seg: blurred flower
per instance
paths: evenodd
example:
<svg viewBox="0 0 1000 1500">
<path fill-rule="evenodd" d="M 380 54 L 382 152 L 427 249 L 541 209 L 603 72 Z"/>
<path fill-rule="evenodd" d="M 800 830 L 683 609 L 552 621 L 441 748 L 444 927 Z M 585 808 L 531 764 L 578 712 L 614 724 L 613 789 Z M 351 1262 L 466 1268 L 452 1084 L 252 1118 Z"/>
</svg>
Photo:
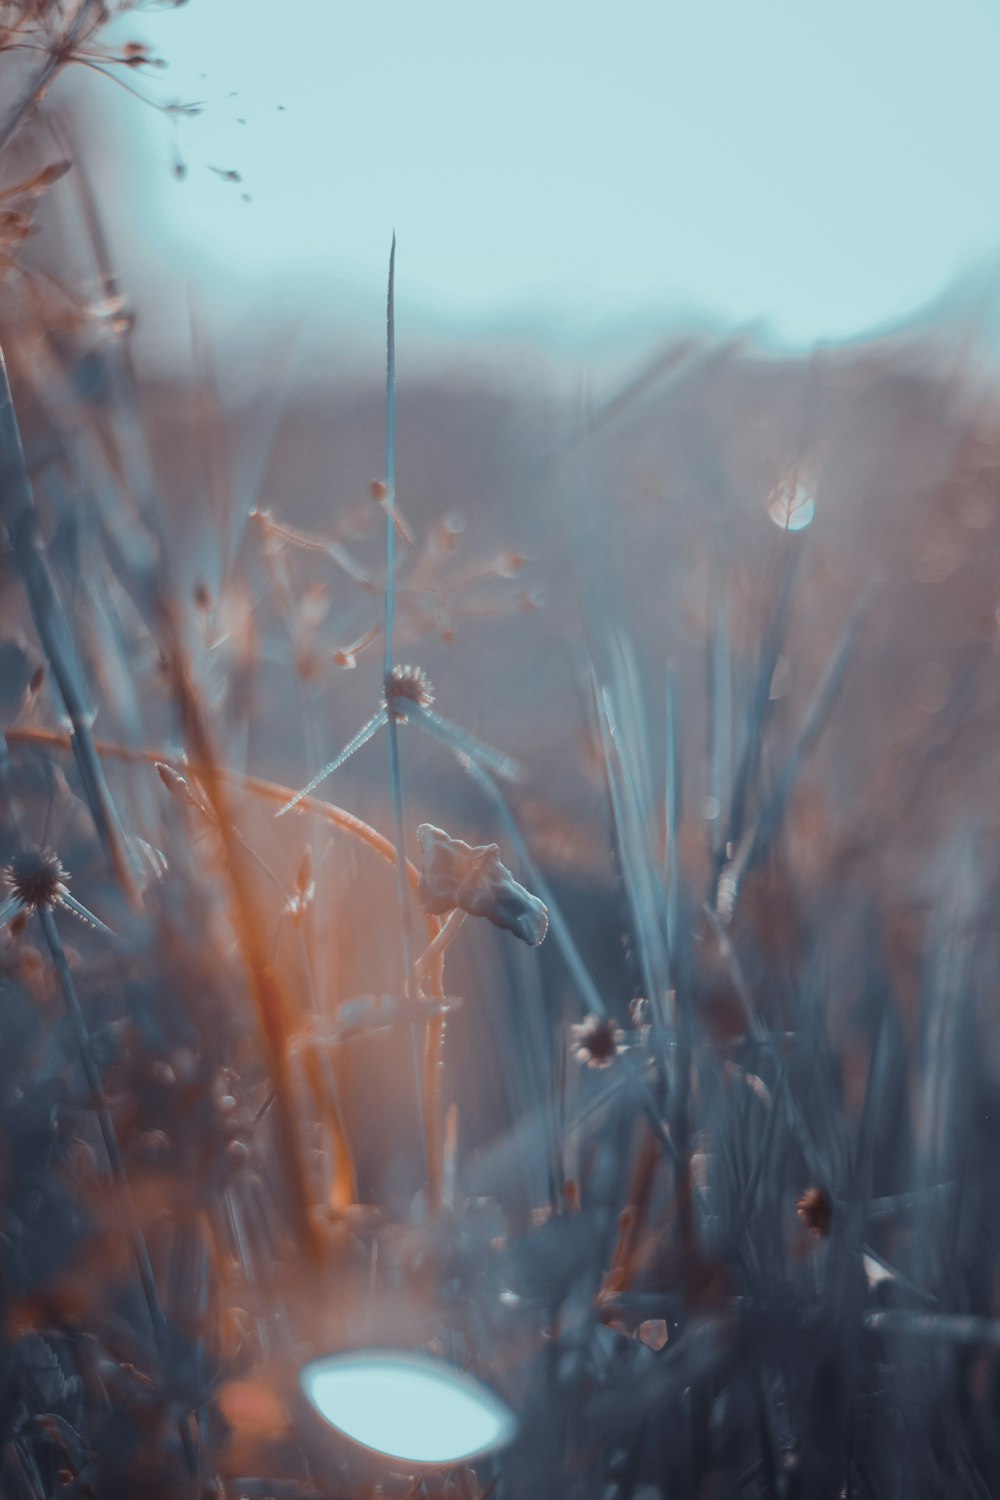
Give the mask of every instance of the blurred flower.
<svg viewBox="0 0 1000 1500">
<path fill-rule="evenodd" d="M 501 861 L 498 845 L 472 846 L 425 822 L 417 829 L 417 836 L 423 855 L 419 894 L 422 905 L 431 914 L 442 914 L 458 907 L 473 916 L 484 916 L 495 925 L 511 932 L 530 946 L 538 946 L 546 936 L 548 915 L 545 905 L 518 883 Z"/>
<path fill-rule="evenodd" d="M 98 918 L 71 895 L 67 884 L 69 877 L 58 856 L 52 849 L 44 847 L 29 847 L 17 852 L 3 871 L 3 876 L 10 893 L 6 901 L 0 902 L 0 927 L 15 923 L 20 918 L 61 907 L 70 911 L 87 925 L 110 936 L 114 935 Z"/>
<path fill-rule="evenodd" d="M 580 1023 L 571 1025 L 571 1033 L 574 1044 L 574 1058 L 592 1068 L 605 1068 L 611 1066 L 616 1056 L 624 1052 L 624 1031 L 611 1019 L 590 1014 Z"/>
<path fill-rule="evenodd" d="M 805 1191 L 797 1202 L 796 1211 L 798 1216 L 815 1237 L 825 1237 L 829 1236 L 832 1217 L 832 1204 L 828 1192 L 813 1185 Z"/>
</svg>

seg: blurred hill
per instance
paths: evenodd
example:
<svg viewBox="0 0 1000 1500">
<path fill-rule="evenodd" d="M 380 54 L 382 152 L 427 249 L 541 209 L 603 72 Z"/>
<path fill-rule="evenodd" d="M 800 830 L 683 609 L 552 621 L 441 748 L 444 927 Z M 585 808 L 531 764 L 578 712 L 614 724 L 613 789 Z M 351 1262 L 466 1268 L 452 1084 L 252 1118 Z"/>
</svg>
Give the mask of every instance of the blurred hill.
<svg viewBox="0 0 1000 1500">
<path fill-rule="evenodd" d="M 721 611 L 732 637 L 734 703 L 745 705 L 776 585 L 779 552 L 790 542 L 802 551 L 788 642 L 773 689 L 775 724 L 787 735 L 800 720 L 838 632 L 865 587 L 873 588 L 861 645 L 822 755 L 830 791 L 843 817 L 869 782 L 922 738 L 957 734 L 975 764 L 973 722 L 999 708 L 995 688 L 1000 430 L 990 394 L 961 381 L 931 351 L 901 340 L 802 361 L 777 361 L 738 344 L 686 342 L 662 352 L 633 391 L 594 410 L 481 372 L 404 384 L 399 395 L 399 504 L 419 548 L 443 517 L 462 518 L 452 571 L 514 552 L 526 561 L 514 580 L 485 576 L 464 589 L 446 633 L 434 628 L 399 649 L 421 662 L 437 686 L 442 712 L 523 759 L 540 797 L 578 818 L 593 806 L 594 768 L 587 769 L 585 650 L 607 665 L 608 641 L 622 632 L 635 647 L 645 688 L 651 743 L 660 749 L 667 662 L 678 670 L 692 795 L 709 795 L 704 773 L 705 657 L 709 632 Z M 367 491 L 385 464 L 382 391 L 345 386 L 287 393 L 277 414 L 270 395 L 227 411 L 206 391 L 159 384 L 146 391 L 160 478 L 176 512 L 179 562 L 187 583 L 219 590 L 219 522 L 253 547 L 252 508 L 313 535 L 332 536 L 353 507 L 357 554 L 377 576 L 380 516 Z M 378 697 L 378 653 L 359 654 L 356 671 L 337 668 L 329 654 L 378 623 L 380 602 L 327 560 L 294 547 L 283 549 L 294 589 L 325 611 L 314 641 L 321 663 L 308 689 L 322 698 L 321 753 L 334 752 Z M 265 581 L 254 604 L 261 630 L 275 642 L 261 699 L 274 705 L 255 728 L 254 755 L 267 769 L 295 780 L 309 765 L 290 731 L 293 694 Z M 795 473 L 816 507 L 813 521 L 794 537 L 781 533 L 767 507 Z M 948 756 L 948 780 L 918 816 L 933 822 L 946 802 L 990 794 Z"/>
</svg>

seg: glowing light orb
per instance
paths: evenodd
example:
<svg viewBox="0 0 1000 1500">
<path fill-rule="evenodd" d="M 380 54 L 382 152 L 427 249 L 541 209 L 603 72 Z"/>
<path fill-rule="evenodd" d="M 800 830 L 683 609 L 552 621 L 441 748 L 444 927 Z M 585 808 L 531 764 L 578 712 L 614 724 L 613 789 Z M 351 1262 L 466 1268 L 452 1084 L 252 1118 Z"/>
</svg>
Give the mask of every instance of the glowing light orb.
<svg viewBox="0 0 1000 1500">
<path fill-rule="evenodd" d="M 374 1452 L 411 1463 L 445 1465 L 466 1461 L 502 1446 L 512 1438 L 516 1424 L 512 1411 L 475 1379 L 431 1358 L 389 1350 L 371 1350 L 331 1356 L 310 1363 L 299 1375 L 303 1390 L 318 1413 L 334 1428 L 359 1445 Z"/>
<path fill-rule="evenodd" d="M 773 523 L 782 530 L 797 532 L 805 529 L 813 521 L 816 511 L 815 500 L 812 491 L 801 485 L 793 485 L 783 484 L 778 486 L 768 498 L 768 514 Z"/>
</svg>

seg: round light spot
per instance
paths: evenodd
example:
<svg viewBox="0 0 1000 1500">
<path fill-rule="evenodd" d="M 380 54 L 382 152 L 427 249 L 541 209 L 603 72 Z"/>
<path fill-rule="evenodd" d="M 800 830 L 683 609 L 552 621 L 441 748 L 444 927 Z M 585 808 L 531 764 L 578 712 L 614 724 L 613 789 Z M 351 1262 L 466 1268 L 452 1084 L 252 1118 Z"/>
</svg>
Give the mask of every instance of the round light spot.
<svg viewBox="0 0 1000 1500">
<path fill-rule="evenodd" d="M 370 1350 L 330 1356 L 310 1363 L 299 1375 L 303 1391 L 321 1417 L 350 1440 L 371 1451 L 411 1463 L 439 1465 L 461 1463 L 505 1445 L 512 1439 L 517 1424 L 510 1409 L 477 1380 L 429 1357 L 390 1350 Z"/>
<path fill-rule="evenodd" d="M 797 532 L 806 529 L 815 517 L 816 509 L 814 495 L 809 488 L 801 484 L 782 483 L 773 490 L 768 500 L 768 514 L 773 523 L 782 530 Z"/>
</svg>

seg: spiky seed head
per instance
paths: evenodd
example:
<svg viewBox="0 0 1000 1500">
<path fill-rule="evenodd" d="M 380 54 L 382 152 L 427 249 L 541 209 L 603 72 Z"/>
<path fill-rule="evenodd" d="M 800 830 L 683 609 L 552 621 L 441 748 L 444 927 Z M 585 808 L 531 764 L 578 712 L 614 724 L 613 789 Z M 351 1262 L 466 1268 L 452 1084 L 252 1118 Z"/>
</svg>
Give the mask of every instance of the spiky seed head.
<svg viewBox="0 0 1000 1500">
<path fill-rule="evenodd" d="M 812 1185 L 800 1197 L 796 1206 L 797 1215 L 814 1236 L 821 1238 L 829 1236 L 832 1217 L 832 1204 L 829 1194 L 822 1188 Z"/>
<path fill-rule="evenodd" d="M 571 1027 L 576 1060 L 592 1068 L 606 1068 L 612 1065 L 616 1057 L 623 1050 L 624 1034 L 612 1019 L 591 1014 L 584 1021 Z"/>
<path fill-rule="evenodd" d="M 394 709 L 402 702 L 408 701 L 425 708 L 430 706 L 434 699 L 433 690 L 429 680 L 421 668 L 408 665 L 394 666 L 385 681 L 385 706 L 390 709 Z"/>
<path fill-rule="evenodd" d="M 50 909 L 56 905 L 65 891 L 68 875 L 56 853 L 49 848 L 33 847 L 17 853 L 3 872 L 12 893 L 21 903 L 23 908 L 32 913 L 42 909 Z"/>
</svg>

